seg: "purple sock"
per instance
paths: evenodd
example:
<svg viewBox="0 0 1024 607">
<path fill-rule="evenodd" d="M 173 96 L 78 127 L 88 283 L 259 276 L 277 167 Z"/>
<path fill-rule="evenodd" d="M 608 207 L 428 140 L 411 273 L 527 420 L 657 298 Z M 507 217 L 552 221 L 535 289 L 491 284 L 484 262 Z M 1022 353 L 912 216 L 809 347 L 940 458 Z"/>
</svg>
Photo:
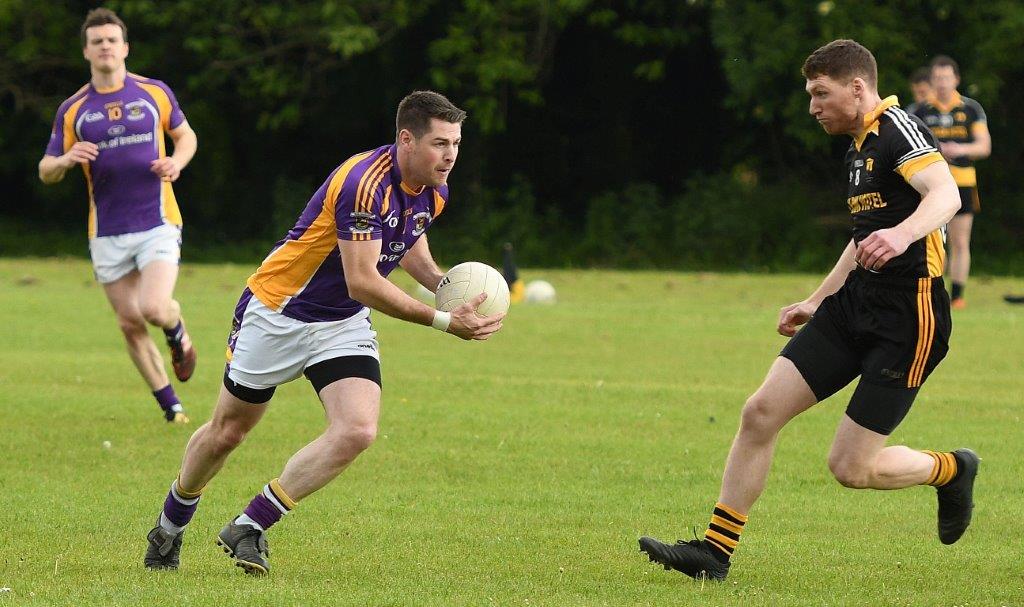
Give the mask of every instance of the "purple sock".
<svg viewBox="0 0 1024 607">
<path fill-rule="evenodd" d="M 168 343 L 173 346 L 176 345 L 180 346 L 181 340 L 184 334 L 184 329 L 182 321 L 180 319 L 175 327 L 171 329 L 163 329 L 166 338 Z"/>
<path fill-rule="evenodd" d="M 283 494 L 277 479 L 264 486 L 262 493 L 256 495 L 242 513 L 254 521 L 266 530 L 279 521 L 283 515 L 290 511 L 289 504 L 295 505 L 290 498 L 275 493 L 275 489 Z"/>
<path fill-rule="evenodd" d="M 153 395 L 156 399 L 159 405 L 164 411 L 171 411 L 175 405 L 180 405 L 180 401 L 176 395 L 171 384 L 170 384 L 159 390 L 153 391 Z"/>
<path fill-rule="evenodd" d="M 172 483 L 164 504 L 161 520 L 161 526 L 167 527 L 166 523 L 168 522 L 178 529 L 172 529 L 170 530 L 176 532 L 188 524 L 196 511 L 200 496 L 188 498 L 183 497 L 178 493 L 177 486 L 177 481 Z"/>
</svg>

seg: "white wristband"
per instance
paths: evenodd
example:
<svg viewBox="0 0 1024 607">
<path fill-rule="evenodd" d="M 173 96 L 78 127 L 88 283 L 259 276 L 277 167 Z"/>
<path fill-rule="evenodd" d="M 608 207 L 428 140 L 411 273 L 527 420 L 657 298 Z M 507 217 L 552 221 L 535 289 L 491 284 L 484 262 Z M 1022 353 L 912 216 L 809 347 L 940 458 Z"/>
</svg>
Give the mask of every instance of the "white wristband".
<svg viewBox="0 0 1024 607">
<path fill-rule="evenodd" d="M 446 332 L 450 325 L 451 321 L 451 314 L 440 310 L 436 310 L 431 324 L 432 328 L 436 329 L 443 332 Z"/>
</svg>

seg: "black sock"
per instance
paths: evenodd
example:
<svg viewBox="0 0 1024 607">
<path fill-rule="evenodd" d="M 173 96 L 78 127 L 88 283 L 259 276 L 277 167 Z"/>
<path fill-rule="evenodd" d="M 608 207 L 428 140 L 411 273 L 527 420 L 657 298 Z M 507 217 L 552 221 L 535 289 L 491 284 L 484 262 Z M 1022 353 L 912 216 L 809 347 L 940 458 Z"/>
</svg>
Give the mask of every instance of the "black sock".
<svg viewBox="0 0 1024 607">
<path fill-rule="evenodd" d="M 951 299 L 961 299 L 963 296 L 964 288 L 964 284 L 956 282 L 952 282 L 951 289 Z"/>
</svg>

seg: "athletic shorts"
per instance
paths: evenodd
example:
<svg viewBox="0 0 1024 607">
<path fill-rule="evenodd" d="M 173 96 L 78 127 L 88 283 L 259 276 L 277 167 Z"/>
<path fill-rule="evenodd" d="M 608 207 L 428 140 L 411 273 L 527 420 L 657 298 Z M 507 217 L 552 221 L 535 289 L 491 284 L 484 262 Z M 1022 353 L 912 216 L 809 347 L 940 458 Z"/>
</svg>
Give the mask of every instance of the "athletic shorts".
<svg viewBox="0 0 1024 607">
<path fill-rule="evenodd" d="M 181 237 L 181 227 L 169 224 L 164 224 L 146 231 L 92 238 L 89 242 L 89 248 L 97 281 L 104 284 L 114 282 L 136 269 L 140 270 L 153 261 L 160 260 L 178 264 L 180 259 Z"/>
<path fill-rule="evenodd" d="M 860 425 L 881 434 L 889 435 L 907 414 L 919 388 L 947 353 L 951 327 L 948 296 L 940 278 L 909 278 L 880 276 L 857 268 L 837 292 L 824 300 L 810 321 L 789 341 L 780 354 L 794 363 L 820 402 L 844 387 L 859 375 L 861 379 L 846 413 Z"/>
<path fill-rule="evenodd" d="M 349 319 L 327 322 L 303 322 L 273 311 L 246 290 L 239 304 L 228 343 L 225 384 L 232 393 L 248 402 L 266 402 L 276 386 L 286 383 L 306 374 L 319 392 L 327 383 L 346 377 L 364 377 L 380 384 L 378 344 L 369 320 L 370 308 L 364 308 Z M 264 400 L 252 400 L 252 391 L 263 392 Z M 235 386 L 241 387 L 236 393 Z"/>
<path fill-rule="evenodd" d="M 977 187 L 958 187 L 961 200 L 961 205 L 956 214 L 975 214 L 980 212 L 980 201 Z"/>
</svg>

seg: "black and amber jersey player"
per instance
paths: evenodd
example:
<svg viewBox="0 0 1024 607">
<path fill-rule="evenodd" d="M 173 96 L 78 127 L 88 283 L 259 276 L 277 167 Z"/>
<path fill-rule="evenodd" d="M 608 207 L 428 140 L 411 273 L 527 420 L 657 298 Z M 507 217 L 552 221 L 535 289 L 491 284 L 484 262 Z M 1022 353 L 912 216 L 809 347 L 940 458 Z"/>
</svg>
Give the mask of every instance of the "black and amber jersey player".
<svg viewBox="0 0 1024 607">
<path fill-rule="evenodd" d="M 846 205 L 851 215 L 852 238 L 847 252 L 836 267 L 847 273 L 840 286 L 821 300 L 807 326 L 787 344 L 781 355 L 793 361 L 820 402 L 860 375 L 861 384 L 846 413 L 860 426 L 887 436 L 908 412 L 918 389 L 947 352 L 951 326 L 948 297 L 941 284 L 945 260 L 943 216 L 930 221 L 928 231 L 906 239 L 905 250 L 891 250 L 885 258 L 874 252 L 882 235 L 901 231 L 922 206 L 923 192 L 915 177 L 938 164 L 948 186 L 949 214 L 955 209 L 955 192 L 934 136 L 919 119 L 900 109 L 896 96 L 889 96 L 864 115 L 862 128 L 855 134 L 845 157 L 844 176 L 848 181 Z"/>
<path fill-rule="evenodd" d="M 943 160 L 934 135 L 917 119 L 900 108 L 896 96 L 890 96 L 865 117 L 865 130 L 854 139 L 845 155 L 845 165 L 849 180 L 847 205 L 852 218 L 852 234 L 854 243 L 859 243 L 876 230 L 894 227 L 911 215 L 920 204 L 921 194 L 909 184 L 913 176 L 923 168 Z M 942 276 L 945 260 L 943 228 L 939 228 L 909 245 L 904 253 L 892 259 L 875 272 L 882 276 L 928 279 Z"/>
<path fill-rule="evenodd" d="M 842 175 L 848 183 L 847 205 L 852 217 L 852 237 L 832 270 L 809 297 L 780 309 L 777 332 L 791 338 L 774 361 L 763 382 L 742 407 L 740 426 L 726 460 L 720 491 L 704 538 L 670 544 L 645 536 L 638 543 L 652 561 L 695 578 L 725 579 L 751 510 L 764 489 L 780 430 L 791 420 L 859 378 L 833 439 L 828 459 L 829 468 L 840 483 L 851 488 L 896 489 L 919 485 L 938 486 L 938 539 L 947 544 L 957 541 L 969 525 L 979 457 L 968 449 L 942 453 L 886 445 L 889 436 L 907 414 L 923 382 L 947 352 L 950 329 L 949 300 L 942 286 L 942 229 L 959 207 L 957 188 L 931 134 L 921 121 L 899 108 L 896 97 L 882 99 L 877 92 L 877 65 L 870 51 L 853 40 L 835 40 L 812 53 L 802 67 L 810 100 L 808 111 L 828 134 L 853 137 Z"/>
<path fill-rule="evenodd" d="M 976 100 L 960 95 L 955 89 L 951 94 L 948 102 L 944 103 L 934 96 L 914 108 L 916 116 L 924 122 L 935 136 L 941 146 L 957 150 L 959 146 L 972 144 L 981 139 L 989 140 L 986 115 L 981 105 Z M 977 213 L 980 209 L 976 171 L 973 160 L 969 154 L 947 153 L 947 161 L 954 179 L 960 191 L 962 203 L 959 213 Z M 950 142 L 956 146 L 946 146 Z"/>
<path fill-rule="evenodd" d="M 988 157 L 991 152 L 991 139 L 984 111 L 978 103 L 959 94 L 960 74 L 957 62 L 947 56 L 937 56 L 931 62 L 930 83 L 933 91 L 929 101 L 918 108 L 917 113 L 932 130 L 939 142 L 939 150 L 946 159 L 959 190 L 961 204 L 958 212 L 948 225 L 948 242 L 950 256 L 947 271 L 951 284 L 952 309 L 962 309 L 967 305 L 964 296 L 970 268 L 970 239 L 974 216 L 980 209 L 976 173 L 972 162 Z"/>
</svg>

